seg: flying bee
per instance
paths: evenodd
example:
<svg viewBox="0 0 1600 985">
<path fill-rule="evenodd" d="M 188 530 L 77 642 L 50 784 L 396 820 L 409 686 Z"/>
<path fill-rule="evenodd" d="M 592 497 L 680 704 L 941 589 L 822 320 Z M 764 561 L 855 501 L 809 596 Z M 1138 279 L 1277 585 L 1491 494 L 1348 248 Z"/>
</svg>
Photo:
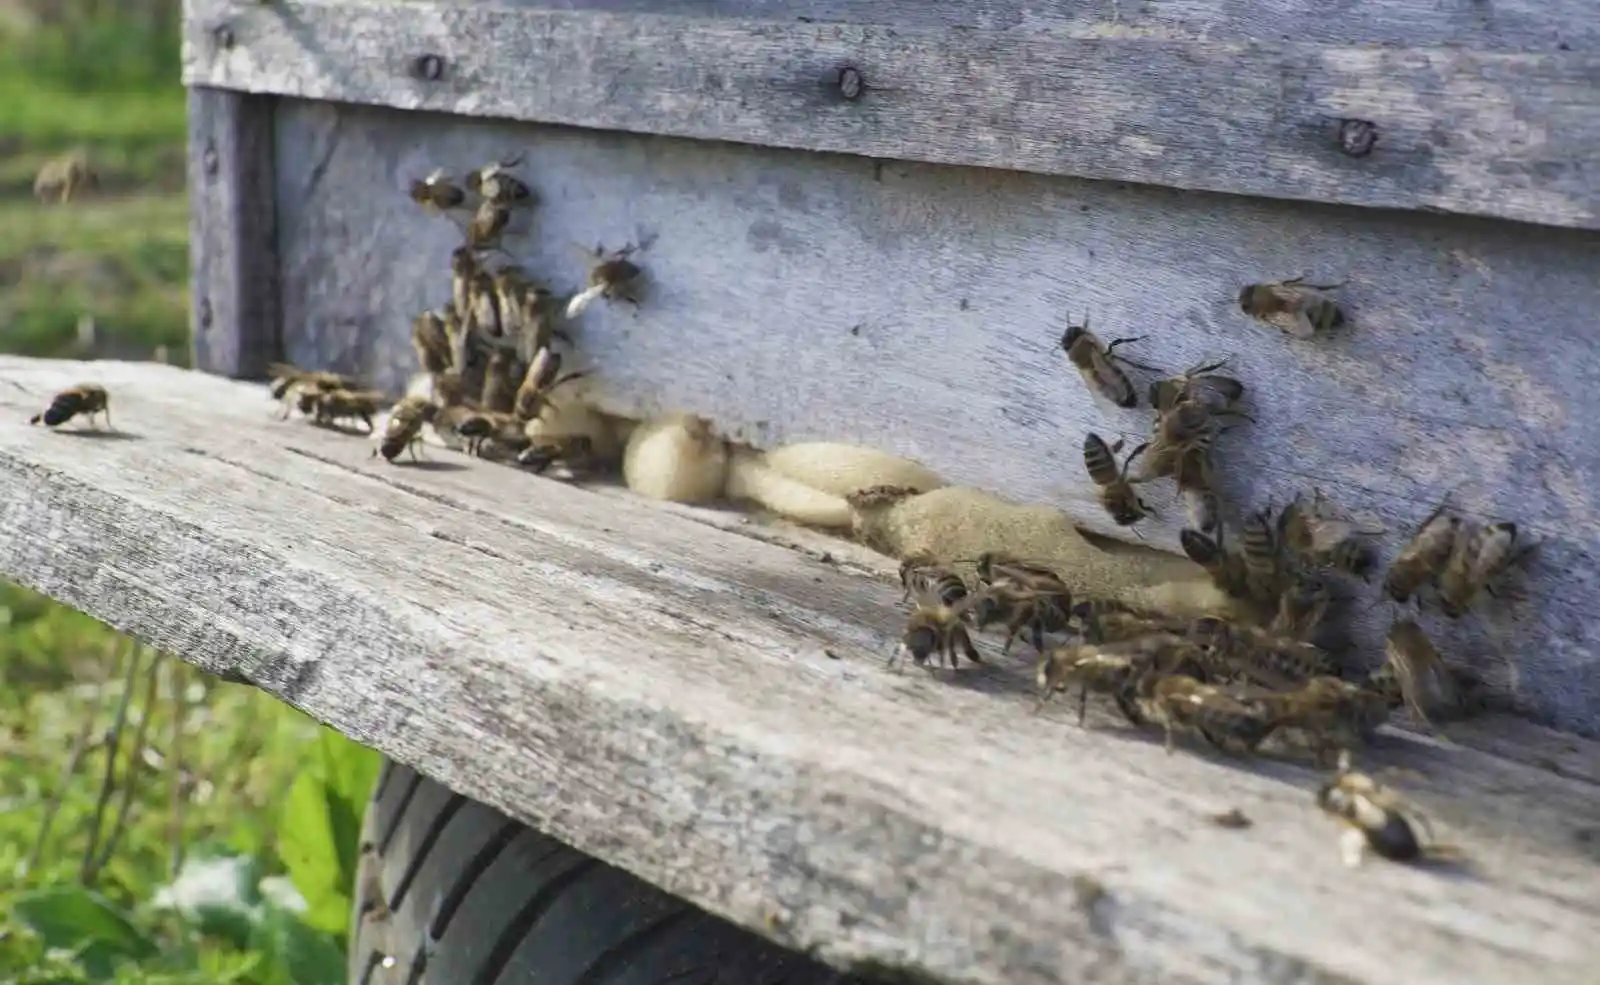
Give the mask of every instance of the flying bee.
<svg viewBox="0 0 1600 985">
<path fill-rule="evenodd" d="M 422 179 L 410 181 L 410 198 L 427 211 L 434 213 L 442 213 L 459 207 L 465 202 L 466 194 L 461 187 L 451 181 L 449 172 L 443 168 L 438 168 Z"/>
<path fill-rule="evenodd" d="M 1352 770 L 1349 751 L 1339 754 L 1336 775 L 1319 788 L 1316 797 L 1317 807 L 1341 821 L 1351 837 L 1341 840 L 1341 854 L 1346 865 L 1353 868 L 1360 865 L 1367 850 L 1391 861 L 1414 862 L 1429 856 L 1442 857 L 1457 855 L 1457 849 L 1436 842 L 1428 819 L 1408 804 L 1394 791 L 1368 775 Z M 1417 837 L 1418 827 L 1427 833 L 1428 845 Z"/>
<path fill-rule="evenodd" d="M 374 429 L 372 417 L 379 412 L 386 398 L 382 391 L 371 390 L 357 391 L 345 389 L 319 390 L 315 395 L 313 407 L 313 421 L 320 426 L 332 426 L 342 420 L 360 419 L 370 434 Z"/>
<path fill-rule="evenodd" d="M 496 347 L 490 354 L 481 393 L 480 406 L 487 411 L 502 413 L 513 413 L 520 382 L 526 372 L 526 367 L 520 364 L 514 352 Z"/>
<path fill-rule="evenodd" d="M 1147 676 L 1139 688 L 1138 706 L 1145 717 L 1162 727 L 1165 733 L 1165 748 L 1169 754 L 1175 749 L 1175 733 L 1180 730 L 1196 731 L 1218 749 L 1235 755 L 1251 753 L 1278 727 L 1278 722 L 1259 708 L 1236 697 L 1220 686 L 1203 683 L 1190 675 Z"/>
<path fill-rule="evenodd" d="M 559 375 L 562 360 L 560 354 L 547 347 L 539 349 L 525 371 L 520 385 L 516 391 L 512 409 L 520 421 L 531 421 L 540 417 L 548 403 L 549 394 L 560 386 L 588 375 L 588 370 L 574 371 Z"/>
<path fill-rule="evenodd" d="M 1486 526 L 1473 525 L 1459 531 L 1450 556 L 1439 576 L 1438 583 L 1439 605 L 1444 614 L 1453 619 L 1462 617 L 1484 592 L 1495 595 L 1493 583 L 1513 566 L 1527 557 L 1538 545 L 1528 545 L 1517 551 L 1518 526 L 1511 522 L 1501 522 Z"/>
<path fill-rule="evenodd" d="M 499 248 L 501 237 L 510 223 L 511 213 L 509 208 L 490 199 L 484 199 L 475 211 L 466 229 L 466 246 L 476 250 L 487 250 Z"/>
<path fill-rule="evenodd" d="M 1330 675 L 1318 675 L 1293 691 L 1258 695 L 1254 701 L 1267 710 L 1280 729 L 1296 729 L 1304 735 L 1319 766 L 1327 765 L 1328 754 L 1370 741 L 1376 729 L 1387 720 L 1389 712 L 1386 700 L 1374 691 Z"/>
<path fill-rule="evenodd" d="M 1447 512 L 1448 496 L 1422 523 L 1389 566 L 1384 579 L 1384 592 L 1393 601 L 1403 604 L 1423 589 L 1436 583 L 1440 572 L 1449 561 L 1456 545 L 1461 525 L 1461 519 Z"/>
<path fill-rule="evenodd" d="M 1369 686 L 1391 698 L 1391 706 L 1403 703 L 1422 722 L 1433 725 L 1433 715 L 1451 715 L 1462 707 L 1461 695 L 1455 676 L 1425 632 L 1416 622 L 1406 619 L 1394 622 L 1387 635 L 1385 645 L 1385 663 L 1369 677 Z"/>
<path fill-rule="evenodd" d="M 1120 345 L 1141 341 L 1144 337 L 1119 338 L 1104 344 L 1090 329 L 1087 314 L 1083 326 L 1069 324 L 1061 339 L 1060 345 L 1069 361 L 1079 373 L 1091 391 L 1099 394 L 1119 407 L 1130 409 L 1138 405 L 1138 393 L 1128 376 L 1118 363 L 1149 371 L 1156 371 L 1152 367 L 1115 355 L 1114 350 Z"/>
<path fill-rule="evenodd" d="M 1270 631 L 1288 639 L 1309 640 L 1322 625 L 1333 602 L 1332 592 L 1326 581 L 1312 573 L 1299 573 L 1292 577 L 1280 594 L 1276 611 L 1269 625 Z"/>
<path fill-rule="evenodd" d="M 1126 719 L 1138 727 L 1147 723 L 1135 699 L 1138 683 L 1147 676 L 1168 673 L 1185 663 L 1190 645 L 1180 637 L 1153 632 L 1137 639 L 1107 644 L 1088 644 L 1055 648 L 1041 658 L 1037 672 L 1039 695 L 1035 710 L 1039 712 L 1055 693 L 1069 689 L 1074 682 L 1079 685 L 1078 723 L 1081 727 L 1086 719 L 1087 698 L 1090 691 L 1110 694 Z"/>
<path fill-rule="evenodd" d="M 1219 538 L 1213 538 L 1192 528 L 1183 528 L 1179 533 L 1180 546 L 1189 558 L 1205 570 L 1217 588 L 1231 598 L 1247 598 L 1250 589 L 1248 575 L 1243 557 L 1236 552 L 1224 548 Z"/>
<path fill-rule="evenodd" d="M 907 558 L 899 565 L 899 578 L 905 590 L 902 601 L 909 601 L 914 591 L 920 589 L 938 598 L 943 605 L 952 606 L 970 594 L 967 584 L 958 573 L 924 558 Z"/>
<path fill-rule="evenodd" d="M 597 261 L 590 268 L 586 288 L 571 298 L 566 307 L 566 317 L 571 318 L 577 317 L 595 298 L 620 299 L 637 306 L 639 302 L 636 297 L 626 292 L 626 288 L 642 274 L 642 269 L 628 258 L 639 248 L 630 243 L 608 255 L 601 244 L 597 245 L 591 256 Z"/>
<path fill-rule="evenodd" d="M 1096 484 L 1101 505 L 1119 526 L 1130 526 L 1153 513 L 1127 480 L 1128 468 L 1147 446 L 1142 444 L 1132 450 L 1120 468 L 1115 457 L 1124 444 L 1121 440 L 1110 446 L 1097 434 L 1090 432 L 1084 437 L 1083 456 L 1086 469 L 1092 481 Z"/>
<path fill-rule="evenodd" d="M 1280 514 L 1277 523 L 1279 541 L 1283 548 L 1300 554 L 1315 563 L 1367 580 L 1377 559 L 1375 550 L 1353 523 L 1328 515 L 1325 499 L 1320 490 L 1314 490 L 1314 498 L 1309 506 L 1305 504 L 1303 495 L 1298 494 Z"/>
<path fill-rule="evenodd" d="M 480 195 L 486 201 L 503 207 L 532 198 L 532 191 L 526 183 L 509 173 L 508 169 L 518 166 L 523 160 L 521 155 L 509 160 L 493 162 L 468 173 L 465 180 L 468 189 Z"/>
<path fill-rule="evenodd" d="M 425 372 L 436 375 L 449 371 L 453 365 L 452 342 L 443 311 L 438 310 L 423 311 L 413 322 L 411 340 L 420 366 Z"/>
<path fill-rule="evenodd" d="M 386 461 L 392 463 L 404 452 L 409 450 L 414 461 L 420 458 L 418 449 L 422 442 L 422 427 L 436 419 L 439 407 L 424 397 L 407 397 L 397 402 L 391 410 L 381 439 L 371 456 L 382 455 Z"/>
<path fill-rule="evenodd" d="M 43 424 L 48 427 L 54 428 L 81 414 L 93 426 L 97 415 L 104 414 L 107 428 L 111 427 L 108 392 L 99 384 L 86 383 L 77 385 L 56 394 L 46 409 L 30 418 L 29 425 Z"/>
<path fill-rule="evenodd" d="M 1343 282 L 1326 285 L 1307 285 L 1303 276 L 1284 281 L 1249 284 L 1241 289 L 1238 298 L 1239 307 L 1244 313 L 1297 339 L 1305 340 L 1344 324 L 1346 316 L 1339 304 L 1325 293 L 1343 287 Z"/>
<path fill-rule="evenodd" d="M 592 468 L 594 451 L 591 437 L 584 434 L 565 434 L 567 435 L 544 436 L 531 440 L 530 444 L 517 455 L 516 462 L 537 474 L 541 474 L 553 464 L 560 463 L 572 472 L 584 472 Z"/>
<path fill-rule="evenodd" d="M 36 175 L 32 188 L 35 198 L 42 203 L 54 197 L 60 204 L 67 204 L 81 191 L 99 188 L 99 177 L 82 151 L 73 151 L 45 162 Z"/>
<path fill-rule="evenodd" d="M 1165 413 L 1182 401 L 1193 401 L 1213 411 L 1228 410 L 1241 399 L 1245 391 L 1244 383 L 1234 378 L 1214 373 L 1228 362 L 1228 357 L 1211 363 L 1195 365 L 1178 376 L 1152 382 L 1148 390 L 1148 402 L 1160 413 Z"/>
<path fill-rule="evenodd" d="M 968 611 L 979 596 L 971 595 L 959 600 L 953 605 L 947 605 L 929 591 L 919 588 L 913 592 L 915 607 L 905 627 L 897 657 L 901 651 L 909 654 L 917 666 L 927 667 L 929 658 L 940 654 L 953 670 L 957 665 L 957 649 L 973 663 L 983 663 L 982 659 L 971 639 L 966 620 Z"/>
</svg>

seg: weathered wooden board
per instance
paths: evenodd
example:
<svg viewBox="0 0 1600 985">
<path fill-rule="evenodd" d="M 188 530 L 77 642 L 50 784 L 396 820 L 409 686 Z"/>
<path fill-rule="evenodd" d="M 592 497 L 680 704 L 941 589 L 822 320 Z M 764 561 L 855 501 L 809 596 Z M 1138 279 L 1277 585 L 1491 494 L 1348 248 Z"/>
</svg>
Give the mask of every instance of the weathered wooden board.
<svg viewBox="0 0 1600 985">
<path fill-rule="evenodd" d="M 191 318 L 193 365 L 206 371 L 236 377 L 258 377 L 281 349 L 280 294 L 278 281 L 276 211 L 274 199 L 273 97 L 194 87 L 188 91 L 188 171 L 191 208 Z"/>
<path fill-rule="evenodd" d="M 447 258 L 459 235 L 447 221 L 422 215 L 401 189 L 437 164 L 462 169 L 496 156 L 527 154 L 525 172 L 543 199 L 530 234 L 506 241 L 509 249 L 560 292 L 579 285 L 585 261 L 572 244 L 651 239 L 640 260 L 652 278 L 641 309 L 593 307 L 577 327 L 581 363 L 596 367 L 617 408 L 636 415 L 672 408 L 707 414 L 731 433 L 763 446 L 816 438 L 864 443 L 920 459 L 950 478 L 1030 501 L 1058 501 L 1084 523 L 1113 535 L 1080 465 L 1084 431 L 1139 435 L 1151 414 L 1098 407 L 1056 348 L 1067 317 L 1088 313 L 1104 336 L 1150 334 L 1129 353 L 1175 369 L 1232 352 L 1234 372 L 1250 386 L 1258 425 L 1226 436 L 1223 456 L 1236 506 L 1279 502 L 1314 484 L 1400 534 L 1451 488 L 1466 510 L 1511 516 L 1548 540 L 1525 607 L 1431 625 L 1442 643 L 1500 675 L 1506 652 L 1517 656 L 1517 684 L 1530 713 L 1566 728 L 1600 732 L 1600 635 L 1590 602 L 1600 583 L 1600 445 L 1588 434 L 1599 364 L 1592 313 L 1600 309 L 1599 235 L 1439 217 L 1347 211 L 973 170 L 871 163 L 836 157 L 286 101 L 280 114 L 278 174 L 289 356 L 301 364 L 361 371 L 396 389 L 416 366 L 406 337 L 413 314 L 448 298 Z M 1249 320 L 1234 305 L 1240 283 L 1301 273 L 1349 279 L 1353 326 L 1322 343 L 1297 343 Z M 1152 487 L 1164 520 L 1144 532 L 1152 542 L 1175 550 L 1180 508 Z M 1390 615 L 1380 606 L 1366 614 L 1377 633 Z"/>
<path fill-rule="evenodd" d="M 185 82 L 261 93 L 901 159 L 989 167 L 1296 199 L 1491 215 L 1560 226 L 1600 228 L 1600 187 L 1589 170 L 1600 154 L 1600 54 L 1548 45 L 1533 51 L 1325 44 L 1279 39 L 1060 36 L 1033 32 L 804 22 L 409 2 L 402 17 L 384 0 L 262 4 L 244 0 L 190 0 L 185 23 Z M 1340 125 L 1346 118 L 1374 124 L 1378 141 L 1354 155 L 1341 148 Z M 857 73 L 850 88 L 842 84 L 844 66 Z"/>
<path fill-rule="evenodd" d="M 1262 761 L 1248 769 L 1192 754 L 1170 756 L 1097 713 L 1086 731 L 1065 714 L 1030 716 L 1026 668 L 1005 660 L 958 683 L 882 666 L 898 627 L 898 588 L 626 498 L 589 492 L 437 451 L 431 467 L 395 467 L 369 457 L 368 442 L 273 418 L 264 388 L 152 365 L 5 360 L 0 375 L 0 575 L 28 584 L 213 672 L 241 676 L 423 772 L 719 913 L 846 967 L 900 967 L 974 985 L 1407 982 L 1416 985 L 1591 982 L 1600 953 L 1600 881 L 1595 852 L 1600 786 L 1468 749 L 1394 736 L 1383 759 L 1423 771 L 1411 785 L 1443 837 L 1462 845 L 1478 864 L 1472 876 L 1378 864 L 1352 874 L 1337 859 L 1334 827 L 1311 807 L 1312 772 L 1290 763 Z M 85 378 L 108 385 L 121 441 L 23 425 L 53 390 Z M 1243 832 L 1214 826 L 1205 816 L 1237 807 L 1255 822 Z"/>
</svg>

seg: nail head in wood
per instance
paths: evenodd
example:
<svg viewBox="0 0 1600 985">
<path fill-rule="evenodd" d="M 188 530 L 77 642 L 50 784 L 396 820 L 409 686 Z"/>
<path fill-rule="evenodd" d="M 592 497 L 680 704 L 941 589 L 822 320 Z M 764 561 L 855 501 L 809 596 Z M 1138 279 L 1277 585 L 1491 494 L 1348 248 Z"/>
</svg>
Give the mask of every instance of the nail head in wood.
<svg viewBox="0 0 1600 985">
<path fill-rule="evenodd" d="M 213 35 L 216 45 L 223 50 L 231 50 L 235 43 L 235 36 L 230 26 L 224 24 L 217 27 L 213 30 Z"/>
<path fill-rule="evenodd" d="M 212 327 L 213 319 L 213 313 L 211 304 L 208 298 L 202 298 L 199 303 L 199 319 L 200 327 L 204 330 L 208 330 Z"/>
<path fill-rule="evenodd" d="M 862 93 L 864 86 L 862 75 L 855 67 L 847 67 L 841 68 L 838 75 L 837 84 L 841 96 L 848 101 L 856 101 Z"/>
<path fill-rule="evenodd" d="M 1339 145 L 1342 152 L 1349 156 L 1358 158 L 1368 155 L 1373 149 L 1378 138 L 1377 128 L 1372 122 L 1358 119 L 1345 119 L 1340 122 L 1338 134 Z"/>
<path fill-rule="evenodd" d="M 428 53 L 419 56 L 413 61 L 412 72 L 415 77 L 427 81 L 437 81 L 442 77 L 444 66 L 443 58 L 435 54 Z"/>
<path fill-rule="evenodd" d="M 219 157 L 214 143 L 208 142 L 202 154 L 202 166 L 206 177 L 215 177 L 219 169 Z"/>
</svg>

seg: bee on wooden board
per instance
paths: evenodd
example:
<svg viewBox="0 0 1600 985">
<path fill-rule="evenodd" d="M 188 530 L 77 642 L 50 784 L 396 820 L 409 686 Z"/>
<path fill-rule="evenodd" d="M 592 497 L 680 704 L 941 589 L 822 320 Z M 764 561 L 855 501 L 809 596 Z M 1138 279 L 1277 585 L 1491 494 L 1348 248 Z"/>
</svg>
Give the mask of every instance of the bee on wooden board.
<svg viewBox="0 0 1600 985">
<path fill-rule="evenodd" d="M 1133 481 L 1140 483 L 1172 475 L 1178 480 L 1180 490 L 1191 488 L 1211 488 L 1210 455 L 1218 436 L 1233 428 L 1222 424 L 1222 417 L 1234 417 L 1254 420 L 1236 410 L 1215 411 L 1203 404 L 1189 400 L 1182 400 L 1170 409 L 1158 415 L 1139 475 Z"/>
<path fill-rule="evenodd" d="M 1039 713 L 1056 693 L 1066 691 L 1074 684 L 1078 684 L 1078 725 L 1085 725 L 1088 695 L 1092 691 L 1111 695 L 1126 719 L 1136 726 L 1146 723 L 1133 699 L 1136 680 L 1154 667 L 1154 658 L 1148 648 L 1122 644 L 1103 646 L 1085 644 L 1055 648 L 1044 655 L 1038 664 L 1037 681 L 1039 692 L 1034 711 Z"/>
<path fill-rule="evenodd" d="M 1204 683 L 1187 675 L 1173 674 L 1159 677 L 1146 677 L 1139 687 L 1138 705 L 1144 716 L 1165 730 L 1165 749 L 1170 754 L 1175 749 L 1175 733 L 1180 730 L 1191 730 L 1198 733 L 1216 748 L 1233 755 L 1252 753 L 1278 726 L 1278 722 L 1259 708 L 1236 697 L 1220 686 Z"/>
<path fill-rule="evenodd" d="M 588 434 L 564 434 L 531 439 L 530 444 L 517 455 L 516 462 L 537 474 L 543 474 L 551 465 L 560 463 L 572 472 L 587 472 L 593 464 L 593 442 Z"/>
<path fill-rule="evenodd" d="M 1439 575 L 1437 586 L 1440 607 L 1446 616 L 1455 619 L 1464 615 L 1484 593 L 1495 595 L 1494 582 L 1515 565 L 1527 558 L 1539 544 L 1527 545 L 1518 550 L 1518 526 L 1511 522 L 1502 522 L 1489 525 L 1463 524 L 1459 530 L 1450 555 Z"/>
<path fill-rule="evenodd" d="M 1408 804 L 1394 791 L 1368 775 L 1352 770 L 1350 752 L 1344 751 L 1339 755 L 1336 775 L 1320 787 L 1316 795 L 1317 807 L 1340 821 L 1347 831 L 1347 837 L 1341 839 L 1341 855 L 1345 864 L 1353 868 L 1360 865 L 1367 851 L 1396 862 L 1416 862 L 1428 857 L 1440 858 L 1459 857 L 1459 849 L 1436 842 L 1428 819 Z M 1418 837 L 1418 826 L 1426 832 L 1428 840 L 1426 844 Z"/>
<path fill-rule="evenodd" d="M 378 413 L 385 401 L 385 395 L 380 391 L 372 390 L 356 391 L 344 389 L 316 390 L 313 403 L 313 421 L 320 426 L 332 426 L 342 420 L 361 419 L 369 433 L 374 430 L 372 417 Z"/>
<path fill-rule="evenodd" d="M 517 418 L 525 422 L 540 418 L 548 402 L 549 394 L 560 386 L 588 375 L 588 370 L 578 370 L 559 375 L 562 361 L 560 354 L 547 347 L 538 350 L 526 370 L 514 397 L 512 409 Z"/>
<path fill-rule="evenodd" d="M 406 397 L 395 404 L 390 413 L 378 446 L 372 451 L 372 458 L 380 455 L 391 464 L 404 452 L 409 450 L 414 461 L 420 459 L 419 448 L 422 443 L 422 427 L 436 419 L 439 407 L 424 397 Z"/>
<path fill-rule="evenodd" d="M 1447 511 L 1448 496 L 1419 526 L 1388 568 L 1383 585 L 1384 593 L 1395 602 L 1404 604 L 1420 591 L 1435 584 L 1455 549 L 1461 525 L 1460 519 Z"/>
<path fill-rule="evenodd" d="M 1193 401 L 1213 411 L 1228 410 L 1244 396 L 1245 385 L 1237 379 L 1214 373 L 1230 360 L 1226 357 L 1220 360 L 1194 366 L 1180 375 L 1150 383 L 1148 394 L 1149 403 L 1159 413 L 1165 413 L 1182 401 Z"/>
<path fill-rule="evenodd" d="M 1060 344 L 1068 360 L 1078 372 L 1091 391 L 1100 395 L 1119 407 L 1130 409 L 1138 406 L 1138 392 L 1119 363 L 1149 371 L 1157 371 L 1152 367 L 1113 354 L 1119 345 L 1141 341 L 1146 336 L 1118 338 L 1104 344 L 1090 329 L 1089 319 L 1087 315 L 1082 326 L 1069 324 L 1061 339 Z"/>
<path fill-rule="evenodd" d="M 492 162 L 468 173 L 465 179 L 467 189 L 478 194 L 487 202 L 505 206 L 528 201 L 532 198 L 532 191 L 526 183 L 510 173 L 509 169 L 516 167 L 522 163 L 523 157 L 519 155 L 508 160 Z"/>
<path fill-rule="evenodd" d="M 531 443 L 525 432 L 525 425 L 512 414 L 481 409 L 464 416 L 455 422 L 455 430 L 466 442 L 468 455 L 484 457 L 484 448 L 489 445 L 496 452 L 517 454 Z"/>
<path fill-rule="evenodd" d="M 1329 762 L 1329 754 L 1370 742 L 1377 728 L 1387 720 L 1389 713 L 1388 703 L 1379 693 L 1330 675 L 1312 677 L 1296 690 L 1280 693 L 1262 693 L 1253 699 L 1269 713 L 1280 729 L 1296 729 L 1304 736 L 1317 764 L 1321 767 Z"/>
<path fill-rule="evenodd" d="M 35 176 L 32 188 L 35 198 L 42 203 L 54 198 L 60 204 L 67 204 L 82 191 L 93 190 L 99 187 L 98 173 L 92 168 L 86 155 L 80 151 L 73 151 L 45 162 Z"/>
<path fill-rule="evenodd" d="M 1248 284 L 1241 289 L 1238 298 L 1239 307 L 1244 313 L 1297 339 L 1307 340 L 1346 323 L 1345 315 L 1339 304 L 1326 293 L 1342 287 L 1344 282 L 1325 285 L 1306 284 L 1303 275 L 1289 280 Z"/>
<path fill-rule="evenodd" d="M 957 601 L 954 605 L 947 605 L 936 595 L 919 587 L 913 594 L 915 606 L 903 632 L 900 646 L 891 660 L 891 666 L 902 652 L 910 655 L 917 666 L 928 667 L 929 659 L 940 654 L 953 670 L 957 665 L 957 649 L 972 663 L 983 663 L 982 659 L 971 639 L 966 620 L 968 611 L 979 596 L 970 595 Z"/>
<path fill-rule="evenodd" d="M 1290 687 L 1319 675 L 1337 671 L 1337 667 L 1322 649 L 1305 641 L 1283 636 L 1264 628 L 1209 615 L 1191 621 L 1187 637 L 1203 647 L 1208 657 L 1204 662 L 1209 674 L 1222 678 L 1245 678 L 1258 685 L 1275 688 Z"/>
<path fill-rule="evenodd" d="M 975 568 L 978 580 L 987 587 L 1002 582 L 1012 582 L 1024 587 L 1041 591 L 1071 594 L 1054 570 L 1047 566 L 1026 561 L 995 552 L 984 552 L 975 560 Z"/>
<path fill-rule="evenodd" d="M 1360 530 L 1348 520 L 1329 516 L 1325 498 L 1320 490 L 1314 490 L 1312 502 L 1308 505 L 1299 493 L 1279 515 L 1277 526 L 1279 539 L 1284 548 L 1299 553 L 1313 562 L 1366 580 L 1377 560 L 1376 551 L 1366 539 L 1366 534 L 1380 532 Z"/>
<path fill-rule="evenodd" d="M 914 591 L 919 589 L 939 598 L 943 605 L 952 606 L 970 594 L 969 588 L 962 577 L 952 570 L 926 558 L 906 558 L 898 567 L 899 578 L 904 589 L 902 601 L 909 601 Z"/>
<path fill-rule="evenodd" d="M 1456 676 L 1422 628 L 1413 620 L 1403 619 L 1392 624 L 1385 641 L 1385 663 L 1369 676 L 1369 687 L 1388 698 L 1392 707 L 1403 703 L 1423 724 L 1434 725 L 1434 717 L 1453 716 L 1463 709 L 1462 695 Z"/>
<path fill-rule="evenodd" d="M 272 382 L 269 387 L 270 396 L 281 404 L 279 418 L 286 418 L 291 410 L 290 397 L 297 392 L 302 394 L 336 390 L 360 390 L 360 383 L 353 378 L 335 372 L 302 370 L 290 364 L 274 362 L 268 364 L 267 373 Z M 314 400 L 301 399 L 301 408 L 304 414 L 314 407 Z"/>
<path fill-rule="evenodd" d="M 1241 554 L 1244 561 L 1246 580 L 1252 596 L 1261 600 L 1274 600 L 1283 587 L 1284 567 L 1280 544 L 1268 508 L 1247 515 L 1240 529 Z"/>
<path fill-rule="evenodd" d="M 45 410 L 28 419 L 30 425 L 42 424 L 51 428 L 57 427 L 82 414 L 90 425 L 95 425 L 96 415 L 104 414 L 107 428 L 111 427 L 108 393 L 102 385 L 90 383 L 83 383 L 57 393 Z"/>
<path fill-rule="evenodd" d="M 409 189 L 411 199 L 430 213 L 442 213 L 462 206 L 466 199 L 466 192 L 452 181 L 449 171 L 443 168 L 438 168 L 420 180 L 412 180 Z"/>
<path fill-rule="evenodd" d="M 1017 635 L 1025 628 L 1030 630 L 1033 644 L 1037 652 L 1044 653 L 1044 634 L 1067 631 L 1070 624 L 1071 595 L 1064 585 L 1057 589 L 1039 588 L 1008 580 L 1001 580 L 984 587 L 975 599 L 973 613 L 976 626 L 981 631 L 997 620 L 1005 619 L 1006 633 L 1001 652 L 1008 653 Z"/>
<path fill-rule="evenodd" d="M 1088 475 L 1098 488 L 1098 494 L 1101 504 L 1117 525 L 1130 526 L 1154 513 L 1139 496 L 1127 477 L 1131 464 L 1148 447 L 1144 443 L 1133 449 L 1120 468 L 1115 457 L 1124 445 L 1121 440 L 1110 446 L 1098 435 L 1090 431 L 1085 437 L 1083 445 L 1083 458 Z"/>
<path fill-rule="evenodd" d="M 597 245 L 591 255 L 595 260 L 589 271 L 586 288 L 570 299 L 565 311 L 567 318 L 574 318 L 597 298 L 621 299 L 635 306 L 639 303 L 636 297 L 626 292 L 626 288 L 640 276 L 642 269 L 628 258 L 639 249 L 630 243 L 608 255 L 601 243 Z"/>
</svg>

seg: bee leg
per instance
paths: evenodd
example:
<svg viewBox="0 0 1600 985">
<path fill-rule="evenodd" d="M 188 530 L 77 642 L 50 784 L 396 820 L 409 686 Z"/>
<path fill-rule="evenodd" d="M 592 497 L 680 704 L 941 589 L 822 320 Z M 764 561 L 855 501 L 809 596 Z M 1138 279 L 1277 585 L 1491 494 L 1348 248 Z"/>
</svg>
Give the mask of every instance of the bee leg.
<svg viewBox="0 0 1600 985">
<path fill-rule="evenodd" d="M 1002 654 L 1008 654 L 1016 636 L 1017 636 L 1025 622 L 1025 616 L 1015 615 L 1007 622 L 1007 634 L 1002 649 Z"/>
<path fill-rule="evenodd" d="M 981 664 L 983 660 L 965 628 L 957 625 L 955 636 L 961 647 L 964 654 L 971 662 Z"/>
<path fill-rule="evenodd" d="M 1168 718 L 1162 723 L 1165 731 L 1165 751 L 1169 756 L 1175 751 L 1175 732 L 1172 721 Z"/>
<path fill-rule="evenodd" d="M 1078 723 L 1080 728 L 1085 727 L 1088 693 L 1088 684 L 1085 682 L 1080 685 L 1078 716 Z"/>
<path fill-rule="evenodd" d="M 1368 847 L 1368 840 L 1365 832 L 1359 828 L 1352 825 L 1346 825 L 1342 830 L 1339 843 L 1341 858 L 1344 864 L 1350 868 L 1357 868 L 1361 866 Z"/>
<path fill-rule="evenodd" d="M 109 410 L 109 406 L 103 409 L 105 421 L 105 425 L 108 430 L 115 430 L 112 425 Z"/>
<path fill-rule="evenodd" d="M 375 432 L 371 416 L 363 412 L 360 416 L 365 425 L 367 434 L 371 434 Z"/>
<path fill-rule="evenodd" d="M 1043 620 L 1036 617 L 1032 623 L 1032 641 L 1037 653 L 1043 656 L 1046 651 L 1044 641 Z"/>
</svg>

